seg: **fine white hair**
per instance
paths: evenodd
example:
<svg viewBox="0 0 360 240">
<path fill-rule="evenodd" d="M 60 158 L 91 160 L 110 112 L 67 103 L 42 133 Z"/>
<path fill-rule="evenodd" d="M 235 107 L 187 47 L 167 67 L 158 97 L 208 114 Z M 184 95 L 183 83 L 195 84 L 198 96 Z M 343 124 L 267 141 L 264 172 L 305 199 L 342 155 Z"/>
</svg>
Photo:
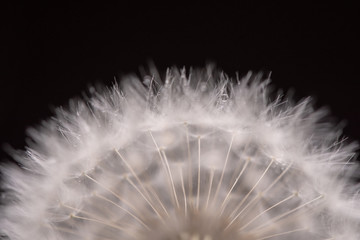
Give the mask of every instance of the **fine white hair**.
<svg viewBox="0 0 360 240">
<path fill-rule="evenodd" d="M 29 129 L 30 141 L 25 151 L 17 151 L 12 153 L 18 165 L 5 164 L 1 168 L 3 179 L 2 188 L 5 192 L 0 212 L 0 233 L 12 240 L 59 240 L 66 239 L 109 240 L 122 239 L 195 240 L 310 239 L 314 240 L 337 239 L 360 240 L 360 220 L 359 187 L 350 181 L 358 167 L 354 160 L 357 144 L 344 140 L 341 134 L 341 128 L 328 122 L 326 109 L 314 110 L 309 97 L 297 103 L 281 95 L 277 96 L 270 90 L 269 80 L 258 74 L 252 73 L 233 79 L 209 64 L 205 69 L 184 69 L 170 68 L 162 79 L 155 68 L 140 78 L 133 75 L 126 77 L 109 89 L 96 90 L 91 87 L 90 96 L 83 100 L 71 100 L 67 109 L 58 108 L 55 117 L 42 123 L 41 127 Z"/>
</svg>

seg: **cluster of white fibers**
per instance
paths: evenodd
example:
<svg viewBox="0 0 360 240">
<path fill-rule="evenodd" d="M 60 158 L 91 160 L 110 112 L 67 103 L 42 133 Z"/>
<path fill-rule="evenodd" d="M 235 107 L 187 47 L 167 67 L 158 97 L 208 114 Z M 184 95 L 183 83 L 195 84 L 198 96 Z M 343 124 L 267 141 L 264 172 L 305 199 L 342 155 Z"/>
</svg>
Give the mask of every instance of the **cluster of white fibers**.
<svg viewBox="0 0 360 240">
<path fill-rule="evenodd" d="M 341 129 L 325 121 L 326 114 L 324 110 L 314 111 L 308 98 L 295 105 L 280 96 L 272 101 L 269 94 L 269 80 L 263 80 L 261 75 L 248 74 L 242 78 L 232 79 L 210 66 L 204 69 L 186 71 L 173 68 L 168 70 L 163 80 L 154 69 L 140 80 L 135 76 L 126 77 L 111 89 L 99 91 L 92 90 L 91 97 L 85 101 L 70 101 L 69 110 L 58 109 L 55 118 L 42 124 L 39 129 L 30 129 L 29 133 L 32 140 L 25 152 L 14 153 L 14 157 L 21 167 L 8 165 L 2 167 L 5 195 L 1 209 L 0 233 L 12 240 L 72 240 L 118 240 L 122 239 L 187 240 L 239 240 L 284 239 L 328 240 L 333 239 L 360 240 L 360 206 L 356 188 L 349 181 L 357 166 L 353 161 L 356 144 L 346 143 L 341 138 Z"/>
</svg>

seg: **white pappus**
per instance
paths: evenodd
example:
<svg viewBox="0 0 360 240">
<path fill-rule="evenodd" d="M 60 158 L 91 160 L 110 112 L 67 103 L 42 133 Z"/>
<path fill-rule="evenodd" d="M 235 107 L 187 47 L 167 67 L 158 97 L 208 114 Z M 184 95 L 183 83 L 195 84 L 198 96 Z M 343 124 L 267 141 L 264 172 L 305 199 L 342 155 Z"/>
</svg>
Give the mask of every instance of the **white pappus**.
<svg viewBox="0 0 360 240">
<path fill-rule="evenodd" d="M 64 239 L 109 240 L 127 239 L 182 240 L 220 240 L 301 239 L 324 240 L 337 239 L 360 240 L 360 207 L 357 186 L 349 182 L 357 167 L 353 160 L 357 144 L 342 142 L 341 129 L 325 121 L 327 114 L 325 110 L 314 110 L 308 98 L 294 105 L 290 100 L 280 96 L 270 101 L 269 81 L 260 75 L 250 73 L 241 78 L 232 79 L 210 65 L 205 68 L 187 71 L 170 68 L 163 80 L 154 68 L 145 77 L 128 76 L 110 89 L 92 92 L 87 100 L 71 101 L 68 110 L 59 108 L 54 118 L 43 123 L 41 127 L 29 130 L 31 141 L 25 152 L 14 153 L 14 157 L 21 167 L 9 164 L 2 166 L 4 197 L 1 209 L 0 232 L 12 240 L 37 239 L 60 240 Z"/>
</svg>

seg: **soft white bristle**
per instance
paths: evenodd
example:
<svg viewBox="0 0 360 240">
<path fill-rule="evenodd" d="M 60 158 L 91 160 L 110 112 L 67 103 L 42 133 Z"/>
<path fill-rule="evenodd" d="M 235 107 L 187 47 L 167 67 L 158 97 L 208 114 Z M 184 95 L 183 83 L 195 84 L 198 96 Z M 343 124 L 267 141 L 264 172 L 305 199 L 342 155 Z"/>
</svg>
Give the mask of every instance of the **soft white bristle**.
<svg viewBox="0 0 360 240">
<path fill-rule="evenodd" d="M 64 239 L 113 240 L 117 239 L 198 240 L 312 239 L 316 240 L 335 239 L 360 240 L 360 207 L 356 187 L 350 187 L 349 178 L 357 166 L 352 160 L 357 144 L 341 142 L 339 129 L 323 121 L 327 114 L 322 110 L 314 111 L 308 98 L 295 105 L 280 97 L 271 102 L 268 90 L 269 81 L 251 73 L 240 79 L 231 79 L 209 65 L 206 69 L 193 70 L 189 72 L 172 68 L 168 70 L 165 79 L 160 79 L 155 69 L 141 80 L 134 76 L 125 78 L 110 90 L 99 92 L 93 91 L 88 101 L 72 101 L 68 110 L 59 109 L 55 118 L 45 123 L 41 128 L 28 130 L 32 140 L 26 152 L 13 156 L 23 167 L 7 166 L 2 167 L 6 202 L 1 209 L 0 231 L 12 240 L 35 239 Z"/>
</svg>

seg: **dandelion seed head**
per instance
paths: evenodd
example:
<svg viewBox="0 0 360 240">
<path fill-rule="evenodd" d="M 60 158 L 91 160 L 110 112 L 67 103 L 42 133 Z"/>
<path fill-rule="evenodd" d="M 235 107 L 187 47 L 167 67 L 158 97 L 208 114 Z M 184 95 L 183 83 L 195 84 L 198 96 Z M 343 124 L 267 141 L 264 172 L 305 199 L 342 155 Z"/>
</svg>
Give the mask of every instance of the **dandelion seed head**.
<svg viewBox="0 0 360 240">
<path fill-rule="evenodd" d="M 228 239 L 250 240 L 261 239 L 359 239 L 360 215 L 358 187 L 350 185 L 349 178 L 358 167 L 353 161 L 357 144 L 343 141 L 339 129 L 326 122 L 326 110 L 314 110 L 308 98 L 296 104 L 281 96 L 271 100 L 268 79 L 263 79 L 262 75 L 250 73 L 241 78 L 232 79 L 209 64 L 205 69 L 190 70 L 170 68 L 163 79 L 155 69 L 151 69 L 150 74 L 143 77 L 128 76 L 110 89 L 98 91 L 91 89 L 91 96 L 85 101 L 71 101 L 67 110 L 59 107 L 55 117 L 38 128 L 29 129 L 31 140 L 25 152 L 14 152 L 13 156 L 22 168 L 9 165 L 1 167 L 4 178 L 3 188 L 6 192 L 4 204 L 0 211 L 3 217 L 0 221 L 1 232 L 11 239 L 107 239 L 207 240 Z"/>
</svg>

